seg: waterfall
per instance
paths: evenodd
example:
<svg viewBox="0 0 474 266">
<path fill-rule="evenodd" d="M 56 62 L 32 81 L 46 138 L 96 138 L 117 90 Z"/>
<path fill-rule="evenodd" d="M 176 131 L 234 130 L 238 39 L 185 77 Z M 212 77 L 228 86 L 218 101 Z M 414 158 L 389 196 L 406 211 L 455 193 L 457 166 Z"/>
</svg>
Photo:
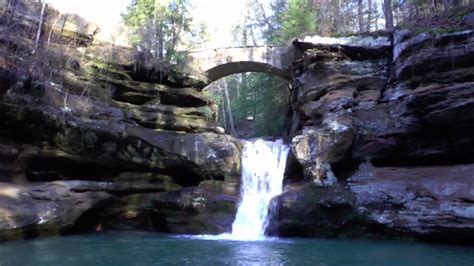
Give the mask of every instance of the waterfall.
<svg viewBox="0 0 474 266">
<path fill-rule="evenodd" d="M 289 147 L 283 144 L 282 140 L 278 140 L 274 142 L 258 139 L 258 140 L 246 142 L 242 155 L 242 173 L 241 194 L 242 200 L 238 208 L 236 218 L 232 226 L 231 238 L 235 239 L 250 240 L 254 240 L 263 239 L 267 221 L 268 208 L 270 201 L 273 197 L 282 193 L 283 182 L 284 174 Z"/>
</svg>

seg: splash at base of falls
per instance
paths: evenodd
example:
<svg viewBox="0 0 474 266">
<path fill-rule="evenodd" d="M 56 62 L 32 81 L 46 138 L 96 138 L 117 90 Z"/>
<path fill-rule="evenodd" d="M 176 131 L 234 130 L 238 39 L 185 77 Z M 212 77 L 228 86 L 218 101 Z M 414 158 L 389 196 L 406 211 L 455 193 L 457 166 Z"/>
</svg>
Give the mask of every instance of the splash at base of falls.
<svg viewBox="0 0 474 266">
<path fill-rule="evenodd" d="M 242 154 L 242 175 L 241 192 L 242 200 L 239 206 L 235 220 L 232 226 L 232 230 L 231 237 L 235 239 L 249 240 L 253 239 L 257 240 L 265 237 L 265 229 L 267 225 L 268 207 L 270 202 L 273 197 L 282 193 L 283 185 L 283 181 L 287 156 L 289 151 L 289 147 L 283 144 L 282 140 L 278 140 L 274 142 L 259 139 L 252 142 L 247 142 Z"/>
</svg>

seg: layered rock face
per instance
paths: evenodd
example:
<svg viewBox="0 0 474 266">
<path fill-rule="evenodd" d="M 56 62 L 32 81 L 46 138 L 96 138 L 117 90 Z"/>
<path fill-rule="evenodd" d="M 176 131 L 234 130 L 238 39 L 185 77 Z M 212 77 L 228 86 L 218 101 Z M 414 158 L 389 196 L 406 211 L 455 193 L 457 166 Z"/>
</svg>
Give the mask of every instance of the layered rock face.
<svg viewBox="0 0 474 266">
<path fill-rule="evenodd" d="M 0 240 L 89 230 L 136 229 L 188 234 L 219 233 L 229 231 L 236 212 L 240 179 L 240 141 L 221 132 L 213 123 L 215 104 L 200 91 L 207 84 L 194 75 L 185 75 L 143 59 L 144 55 L 132 56 L 128 49 L 93 42 L 94 29 L 91 25 L 71 26 L 65 31 L 55 30 L 54 10 L 48 10 L 41 46 L 34 50 L 32 39 L 37 31 L 38 4 L 32 1 L 16 1 L 15 12 L 10 12 L 6 2 L 0 1 L 0 50 Z M 378 236 L 409 236 L 446 241 L 472 243 L 474 235 L 474 32 L 470 31 L 437 36 L 400 31 L 393 35 L 340 38 L 304 37 L 293 42 L 301 57 L 292 64 L 294 87 L 292 92 L 293 124 L 291 130 L 291 156 L 288 164 L 285 193 L 272 200 L 268 234 L 284 236 L 358 236 L 368 234 Z M 67 17 L 56 21 L 68 23 Z"/>
<path fill-rule="evenodd" d="M 314 184 L 299 186 L 291 185 L 288 191 L 273 201 L 275 215 L 269 231 L 275 234 L 307 236 L 372 233 L 380 234 L 416 236 L 443 240 L 472 242 L 474 231 L 474 168 L 474 108 L 474 31 L 468 31 L 437 36 L 426 33 L 417 35 L 408 31 L 400 31 L 391 36 L 342 38 L 338 39 L 305 38 L 294 41 L 301 50 L 303 56 L 293 64 L 296 86 L 293 92 L 294 123 L 293 127 L 292 150 L 302 169 L 289 170 L 289 183 L 307 180 Z"/>
<path fill-rule="evenodd" d="M 141 229 L 180 233 L 219 233 L 229 229 L 234 216 L 240 178 L 240 141 L 222 133 L 221 129 L 215 126 L 212 118 L 216 105 L 201 92 L 204 81 L 171 71 L 158 73 L 148 65 L 135 61 L 129 50 L 119 47 L 112 49 L 99 43 L 92 44 L 92 35 L 76 32 L 77 41 L 63 45 L 67 33 L 52 31 L 51 43 L 40 47 L 34 52 L 27 31 L 15 27 L 15 35 L 2 31 L 2 40 L 21 41 L 22 45 L 6 45 L 1 47 L 2 55 L 0 59 L 0 183 L 0 239 L 24 237 L 82 230 L 121 229 Z M 1 18 L 0 26 L 8 30 L 8 20 L 26 21 L 18 13 L 27 16 L 35 4 L 20 0 L 19 12 Z M 79 41 L 86 35 L 90 37 L 89 42 Z M 50 19 L 46 19 L 45 29 L 49 27 Z"/>
</svg>

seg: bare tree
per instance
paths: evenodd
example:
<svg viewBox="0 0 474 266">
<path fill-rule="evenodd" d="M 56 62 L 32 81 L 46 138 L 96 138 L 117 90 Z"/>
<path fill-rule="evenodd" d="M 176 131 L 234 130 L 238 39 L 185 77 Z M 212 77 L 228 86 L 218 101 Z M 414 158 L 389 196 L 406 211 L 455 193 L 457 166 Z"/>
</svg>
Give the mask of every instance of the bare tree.
<svg viewBox="0 0 474 266">
<path fill-rule="evenodd" d="M 383 5 L 383 9 L 386 23 L 385 23 L 387 31 L 388 30 L 393 30 L 394 28 L 393 18 L 392 7 L 392 1 L 390 0 L 384 0 Z"/>
<path fill-rule="evenodd" d="M 368 8 L 367 11 L 367 24 L 366 31 L 369 32 L 371 31 L 372 16 L 373 12 L 372 7 L 372 0 L 368 0 L 367 7 Z"/>
<path fill-rule="evenodd" d="M 364 29 L 363 20 L 363 0 L 358 0 L 357 10 L 358 22 L 359 26 L 359 30 L 361 33 Z"/>
<path fill-rule="evenodd" d="M 223 88 L 226 101 L 226 103 L 228 114 L 231 133 L 232 135 L 236 136 L 236 132 L 235 127 L 233 116 L 231 108 L 230 97 L 229 97 L 227 81 L 224 79 L 222 83 L 223 84 Z"/>
<path fill-rule="evenodd" d="M 47 45 L 50 46 L 51 41 L 54 29 L 56 25 L 59 21 L 60 20 L 62 15 L 60 11 L 58 15 L 58 16 L 54 22 L 50 27 L 50 30 L 48 36 Z"/>
<path fill-rule="evenodd" d="M 41 12 L 36 37 L 34 50 L 36 51 L 39 46 L 39 44 L 41 36 L 42 29 L 44 20 L 44 16 L 45 10 L 47 6 L 46 2 L 44 1 L 43 0 L 42 5 Z"/>
<path fill-rule="evenodd" d="M 222 106 L 223 104 L 222 108 L 220 108 L 222 111 L 222 117 L 225 130 L 229 129 L 228 128 L 227 124 L 227 120 L 225 108 L 225 98 L 222 90 L 222 86 L 221 88 L 219 84 L 218 86 L 218 90 L 221 100 Z"/>
</svg>

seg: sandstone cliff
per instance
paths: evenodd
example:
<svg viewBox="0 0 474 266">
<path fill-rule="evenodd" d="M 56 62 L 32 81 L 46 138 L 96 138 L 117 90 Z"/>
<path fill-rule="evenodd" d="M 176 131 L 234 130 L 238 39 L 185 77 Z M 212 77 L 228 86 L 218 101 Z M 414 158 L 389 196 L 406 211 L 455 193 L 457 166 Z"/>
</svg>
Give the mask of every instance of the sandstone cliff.
<svg viewBox="0 0 474 266">
<path fill-rule="evenodd" d="M 277 234 L 310 236 L 348 234 L 362 235 L 374 233 L 379 235 L 410 236 L 442 240 L 471 242 L 474 231 L 474 103 L 474 31 L 468 31 L 439 35 L 426 33 L 416 34 L 404 29 L 392 35 L 326 39 L 317 37 L 298 38 L 294 43 L 301 50 L 302 58 L 293 64 L 296 87 L 293 92 L 294 126 L 291 146 L 297 163 L 289 172 L 289 190 L 274 200 L 274 217 L 270 231 Z M 312 181 L 312 185 L 300 185 L 305 181 Z"/>
<path fill-rule="evenodd" d="M 200 92 L 205 82 L 173 71 L 169 66 L 157 67 L 138 61 L 128 49 L 94 41 L 94 32 L 88 31 L 92 26 L 81 20 L 65 17 L 64 29 L 57 30 L 53 27 L 56 10 L 47 9 L 40 48 L 35 49 L 32 40 L 38 26 L 37 10 L 39 5 L 32 1 L 20 1 L 15 10 L 2 4 L 0 23 L 0 142 L 0 233 L 0 239 L 70 232 L 82 230 L 123 229 L 129 228 L 186 233 L 216 233 L 229 229 L 234 216 L 240 173 L 240 141 L 222 133 L 212 122 L 213 102 Z"/>
</svg>

